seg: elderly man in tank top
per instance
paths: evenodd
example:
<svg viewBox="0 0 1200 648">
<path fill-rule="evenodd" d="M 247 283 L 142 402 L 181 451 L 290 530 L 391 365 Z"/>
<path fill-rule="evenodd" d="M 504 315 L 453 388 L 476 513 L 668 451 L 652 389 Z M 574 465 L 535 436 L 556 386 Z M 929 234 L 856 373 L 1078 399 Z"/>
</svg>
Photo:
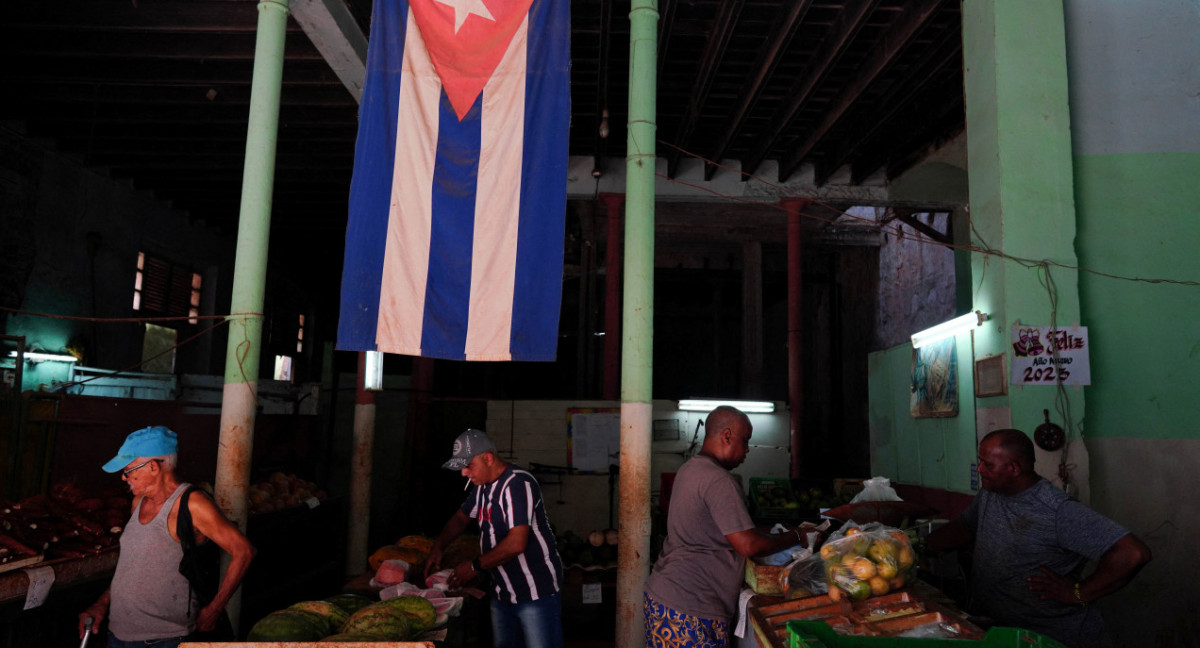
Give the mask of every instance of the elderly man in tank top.
<svg viewBox="0 0 1200 648">
<path fill-rule="evenodd" d="M 245 536 L 225 518 L 208 497 L 200 496 L 188 497 L 188 510 L 192 517 L 198 543 L 208 540 L 214 542 L 231 557 L 215 599 L 203 607 L 197 605 L 189 582 L 178 570 L 184 553 L 176 530 L 179 499 L 189 485 L 178 481 L 175 474 L 177 441 L 175 433 L 164 426 L 153 426 L 130 433 L 114 458 L 102 467 L 108 473 L 120 472 L 133 494 L 132 514 L 120 539 L 120 556 L 110 588 L 79 616 L 80 637 L 84 634 L 85 618 L 92 617 L 97 627 L 105 617 L 109 622 L 108 648 L 152 645 L 158 647 L 173 648 L 194 632 L 212 630 L 231 596 L 239 585 L 256 551 Z"/>
</svg>

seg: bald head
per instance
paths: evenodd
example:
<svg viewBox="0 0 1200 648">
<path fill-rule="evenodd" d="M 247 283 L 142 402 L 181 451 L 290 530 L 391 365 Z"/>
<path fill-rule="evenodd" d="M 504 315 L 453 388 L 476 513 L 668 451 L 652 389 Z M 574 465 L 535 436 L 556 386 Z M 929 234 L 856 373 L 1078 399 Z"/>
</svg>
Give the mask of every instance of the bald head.
<svg viewBox="0 0 1200 648">
<path fill-rule="evenodd" d="M 1033 444 L 1029 436 L 1020 430 L 1014 429 L 998 429 L 985 436 L 981 442 L 981 447 L 985 444 L 994 444 L 1009 456 L 1011 460 L 1017 463 L 1023 473 L 1029 473 L 1033 471 L 1035 456 Z"/>
<path fill-rule="evenodd" d="M 731 406 L 720 406 L 710 412 L 705 421 L 705 437 L 700 454 L 711 457 L 727 469 L 733 469 L 744 461 L 749 449 L 749 440 L 752 434 L 752 426 L 746 414 Z"/>
<path fill-rule="evenodd" d="M 709 434 L 720 432 L 722 429 L 731 428 L 740 423 L 749 426 L 750 424 L 748 416 L 744 413 L 736 408 L 728 405 L 724 405 L 716 408 L 710 412 L 705 421 L 705 429 L 706 439 Z"/>
</svg>

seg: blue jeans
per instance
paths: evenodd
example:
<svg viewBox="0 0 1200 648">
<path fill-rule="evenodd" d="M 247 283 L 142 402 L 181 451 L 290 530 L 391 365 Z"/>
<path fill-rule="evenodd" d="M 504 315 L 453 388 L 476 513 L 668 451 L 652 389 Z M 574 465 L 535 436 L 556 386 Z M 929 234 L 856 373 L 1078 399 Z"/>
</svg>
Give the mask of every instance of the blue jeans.
<svg viewBox="0 0 1200 648">
<path fill-rule="evenodd" d="M 491 611 L 494 648 L 562 648 L 563 644 L 561 617 L 561 593 L 556 593 L 552 596 L 524 603 L 512 604 L 491 598 Z"/>
<path fill-rule="evenodd" d="M 107 648 L 177 648 L 181 642 L 189 637 L 186 636 L 162 639 L 127 641 L 118 638 L 110 632 L 108 636 Z"/>
</svg>

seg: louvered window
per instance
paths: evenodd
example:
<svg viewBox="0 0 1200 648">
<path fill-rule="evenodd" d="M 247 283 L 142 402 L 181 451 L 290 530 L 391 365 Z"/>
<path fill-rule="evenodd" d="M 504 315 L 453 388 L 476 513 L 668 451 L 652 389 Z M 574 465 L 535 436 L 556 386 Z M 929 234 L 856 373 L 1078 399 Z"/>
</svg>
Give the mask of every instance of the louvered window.
<svg viewBox="0 0 1200 648">
<path fill-rule="evenodd" d="M 188 317 L 188 322 L 195 325 L 198 321 L 202 280 L 199 274 L 160 258 L 140 252 L 138 256 L 133 303 L 133 309 L 148 315 L 175 317 Z"/>
</svg>

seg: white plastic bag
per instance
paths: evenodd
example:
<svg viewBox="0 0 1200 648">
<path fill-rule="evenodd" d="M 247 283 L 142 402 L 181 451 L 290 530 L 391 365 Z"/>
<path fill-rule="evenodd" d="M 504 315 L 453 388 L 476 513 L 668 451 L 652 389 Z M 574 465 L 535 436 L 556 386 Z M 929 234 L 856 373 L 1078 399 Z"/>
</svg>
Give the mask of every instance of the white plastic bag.
<svg viewBox="0 0 1200 648">
<path fill-rule="evenodd" d="M 881 501 L 902 501 L 895 491 L 890 485 L 890 481 L 887 477 L 878 476 L 866 480 L 862 483 L 864 487 L 862 491 L 853 497 L 849 503 Z"/>
</svg>

